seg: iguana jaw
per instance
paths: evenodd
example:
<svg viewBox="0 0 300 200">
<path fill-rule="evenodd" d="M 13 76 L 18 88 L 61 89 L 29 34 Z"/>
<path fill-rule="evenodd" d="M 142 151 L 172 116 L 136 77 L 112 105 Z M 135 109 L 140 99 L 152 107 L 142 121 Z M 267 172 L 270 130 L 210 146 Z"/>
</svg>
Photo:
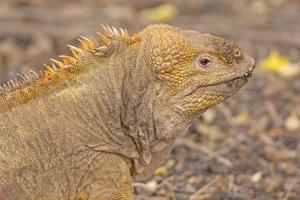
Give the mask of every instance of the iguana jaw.
<svg viewBox="0 0 300 200">
<path fill-rule="evenodd" d="M 211 87 L 216 86 L 216 87 L 221 85 L 225 85 L 229 88 L 232 88 L 234 84 L 235 86 L 237 82 L 244 82 L 245 85 L 248 81 L 248 79 L 252 77 L 252 73 L 254 69 L 254 64 L 253 67 L 250 67 L 247 72 L 246 72 L 242 75 L 229 79 L 219 81 L 215 83 L 200 85 L 196 87 L 196 88 L 184 95 L 184 96 L 188 96 L 195 92 L 196 91 L 202 88 Z"/>
</svg>

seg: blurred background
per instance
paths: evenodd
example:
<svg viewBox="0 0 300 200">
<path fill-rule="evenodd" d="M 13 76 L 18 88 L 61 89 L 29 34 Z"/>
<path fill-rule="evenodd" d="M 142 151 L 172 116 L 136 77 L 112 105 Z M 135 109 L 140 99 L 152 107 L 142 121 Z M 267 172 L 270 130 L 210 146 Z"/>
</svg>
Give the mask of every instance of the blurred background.
<svg viewBox="0 0 300 200">
<path fill-rule="evenodd" d="M 190 127 L 187 134 L 178 140 L 167 164 L 158 169 L 153 177 L 144 184 L 136 184 L 135 191 L 137 200 L 183 200 L 187 199 L 196 200 L 232 199 L 237 200 L 251 199 L 268 200 L 278 199 L 283 200 L 300 200 L 300 0 L 148 0 L 92 0 L 0 0 L 0 82 L 5 82 L 19 72 L 25 72 L 31 69 L 40 70 L 43 63 L 48 63 L 50 58 L 56 58 L 58 54 L 69 54 L 66 44 L 77 44 L 77 37 L 81 35 L 95 37 L 102 23 L 126 28 L 133 33 L 152 23 L 167 23 L 186 29 L 192 29 L 202 32 L 208 32 L 234 40 L 257 60 L 257 67 L 253 78 L 243 90 L 227 101 L 208 111 Z"/>
</svg>

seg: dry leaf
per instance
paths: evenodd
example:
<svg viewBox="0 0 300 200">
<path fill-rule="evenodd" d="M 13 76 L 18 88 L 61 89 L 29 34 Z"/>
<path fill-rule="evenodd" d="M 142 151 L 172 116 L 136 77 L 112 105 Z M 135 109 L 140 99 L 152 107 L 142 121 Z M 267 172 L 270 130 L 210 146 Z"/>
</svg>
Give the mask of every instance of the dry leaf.
<svg viewBox="0 0 300 200">
<path fill-rule="evenodd" d="M 242 112 L 240 113 L 234 117 L 234 122 L 239 125 L 247 125 L 251 123 L 252 119 L 249 113 L 247 112 Z"/>
<path fill-rule="evenodd" d="M 255 183 L 259 182 L 260 181 L 262 177 L 262 173 L 261 172 L 257 172 L 253 174 L 251 178 L 251 180 Z"/>
<path fill-rule="evenodd" d="M 151 192 L 155 192 L 156 191 L 158 187 L 158 183 L 154 180 L 152 180 L 150 181 L 145 184 L 145 188 L 149 191 Z"/>
<path fill-rule="evenodd" d="M 300 65 L 295 64 L 290 62 L 288 58 L 284 56 L 280 55 L 280 54 L 278 51 L 274 50 L 263 60 L 262 59 L 261 66 L 263 70 L 274 72 L 285 78 L 293 78 L 299 75 L 300 73 Z"/>
<path fill-rule="evenodd" d="M 283 68 L 288 66 L 289 64 L 289 59 L 279 54 L 279 52 L 275 50 L 273 50 L 266 58 L 262 60 L 261 65 L 261 67 L 265 70 L 275 72 L 277 72 Z"/>
<path fill-rule="evenodd" d="M 300 73 L 300 65 L 292 64 L 290 64 L 285 67 L 281 68 L 278 72 L 278 75 L 279 73 L 282 77 L 287 78 L 293 78 L 299 75 Z"/>
<path fill-rule="evenodd" d="M 300 120 L 298 116 L 296 115 L 298 114 L 293 113 L 286 119 L 285 124 L 285 128 L 289 131 L 295 131 L 299 129 L 300 129 Z"/>
<path fill-rule="evenodd" d="M 166 167 L 159 167 L 157 170 L 156 168 L 155 175 L 159 176 L 163 176 L 167 174 L 168 171 Z"/>
<path fill-rule="evenodd" d="M 140 12 L 141 16 L 148 20 L 158 22 L 167 22 L 171 20 L 176 16 L 178 11 L 176 7 L 173 5 L 169 3 L 166 3 L 150 9 L 146 9 Z"/>
</svg>

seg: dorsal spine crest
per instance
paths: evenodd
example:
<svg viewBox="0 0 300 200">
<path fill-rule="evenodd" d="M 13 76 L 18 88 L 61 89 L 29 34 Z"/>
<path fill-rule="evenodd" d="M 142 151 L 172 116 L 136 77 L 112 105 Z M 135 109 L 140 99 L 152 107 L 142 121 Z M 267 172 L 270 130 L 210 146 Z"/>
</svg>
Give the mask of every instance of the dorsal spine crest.
<svg viewBox="0 0 300 200">
<path fill-rule="evenodd" d="M 100 45 L 96 40 L 81 36 L 78 40 L 82 47 L 77 47 L 72 45 L 68 45 L 72 55 L 63 55 L 59 56 L 62 60 L 50 59 L 51 64 L 44 64 L 45 70 L 38 74 L 33 71 L 30 71 L 25 73 L 17 74 L 16 78 L 5 83 L 0 86 L 0 112 L 4 112 L 15 106 L 15 105 L 25 103 L 42 95 L 46 92 L 49 87 L 53 87 L 61 82 L 65 79 L 71 78 L 80 72 L 78 61 L 83 54 L 90 53 L 102 57 L 107 57 L 113 51 L 113 47 L 112 43 L 115 41 L 122 41 L 126 44 L 130 45 L 140 40 L 137 37 L 129 35 L 126 29 L 111 27 L 107 25 L 101 25 L 105 33 L 98 33 Z"/>
</svg>

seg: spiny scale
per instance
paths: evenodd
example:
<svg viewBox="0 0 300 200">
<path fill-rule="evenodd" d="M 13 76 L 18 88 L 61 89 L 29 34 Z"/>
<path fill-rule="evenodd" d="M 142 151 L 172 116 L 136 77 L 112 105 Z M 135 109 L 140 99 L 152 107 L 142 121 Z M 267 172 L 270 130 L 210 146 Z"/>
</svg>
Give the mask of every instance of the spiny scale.
<svg viewBox="0 0 300 200">
<path fill-rule="evenodd" d="M 77 66 L 78 62 L 77 59 L 71 56 L 63 55 L 58 56 L 63 59 L 63 65 L 69 65 L 70 64 L 74 66 Z"/>
<path fill-rule="evenodd" d="M 98 47 L 99 46 L 97 42 L 91 39 L 87 38 L 83 36 L 80 36 L 80 38 L 78 40 L 89 48 L 88 49 L 87 51 L 92 50 Z"/>
<path fill-rule="evenodd" d="M 10 88 L 16 88 L 21 86 L 24 85 L 24 84 L 32 81 L 38 79 L 38 74 L 35 72 L 31 70 L 30 71 L 23 73 L 18 73 L 16 74 L 16 78 L 5 83 L 0 86 L 0 94 L 7 92 L 8 92 L 12 89 Z"/>
<path fill-rule="evenodd" d="M 111 38 L 110 40 L 108 36 L 107 38 L 107 36 L 102 34 L 98 32 L 96 33 L 98 34 L 100 41 L 101 41 L 103 45 L 108 46 L 111 44 Z"/>
<path fill-rule="evenodd" d="M 59 61 L 54 59 L 50 59 L 52 62 L 53 64 L 54 62 L 54 66 L 58 66 L 59 68 L 63 68 L 64 66 L 64 64 L 63 63 Z"/>
<path fill-rule="evenodd" d="M 120 28 L 119 29 L 119 30 L 113 26 L 114 27 L 111 27 L 107 25 L 101 24 L 101 25 L 103 29 L 107 34 L 108 37 L 113 38 L 111 37 L 116 37 L 120 36 L 127 37 L 128 35 L 128 33 L 126 29 Z"/>
<path fill-rule="evenodd" d="M 69 47 L 74 58 L 78 59 L 78 56 L 84 52 L 83 50 L 79 48 L 72 45 L 66 45 Z"/>
</svg>

